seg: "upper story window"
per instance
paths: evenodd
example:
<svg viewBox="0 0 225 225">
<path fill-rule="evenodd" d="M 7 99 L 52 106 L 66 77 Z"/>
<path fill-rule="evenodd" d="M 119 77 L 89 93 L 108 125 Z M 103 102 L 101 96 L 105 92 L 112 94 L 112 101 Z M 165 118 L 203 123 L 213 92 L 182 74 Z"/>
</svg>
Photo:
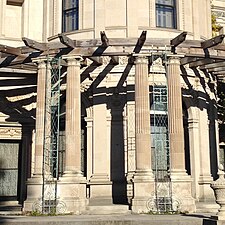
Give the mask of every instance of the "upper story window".
<svg viewBox="0 0 225 225">
<path fill-rule="evenodd" d="M 176 29 L 177 28 L 176 17 L 176 0 L 156 0 L 156 25 L 157 27 L 172 28 Z"/>
<path fill-rule="evenodd" d="M 63 26 L 62 28 L 63 32 L 67 32 L 71 31 L 76 30 L 78 29 L 78 25 L 79 11 L 79 7 L 78 9 L 79 4 L 79 0 L 63 0 Z"/>
</svg>

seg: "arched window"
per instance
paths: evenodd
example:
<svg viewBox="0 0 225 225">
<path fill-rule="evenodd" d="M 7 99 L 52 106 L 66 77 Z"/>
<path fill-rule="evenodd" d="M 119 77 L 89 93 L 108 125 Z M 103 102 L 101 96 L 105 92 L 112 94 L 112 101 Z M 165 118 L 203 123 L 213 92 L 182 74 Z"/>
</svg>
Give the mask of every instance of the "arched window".
<svg viewBox="0 0 225 225">
<path fill-rule="evenodd" d="M 156 25 L 157 27 L 172 28 L 176 29 L 177 28 L 176 17 L 176 0 L 156 0 Z"/>
<path fill-rule="evenodd" d="M 63 0 L 63 26 L 62 28 L 63 32 L 67 32 L 75 30 L 78 30 L 78 26 L 79 10 L 79 0 Z"/>
</svg>

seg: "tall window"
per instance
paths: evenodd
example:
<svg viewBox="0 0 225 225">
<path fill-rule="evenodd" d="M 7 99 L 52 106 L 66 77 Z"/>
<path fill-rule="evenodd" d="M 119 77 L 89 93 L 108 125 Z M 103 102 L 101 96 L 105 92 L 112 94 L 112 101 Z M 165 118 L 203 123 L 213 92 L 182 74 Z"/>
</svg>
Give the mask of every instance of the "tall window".
<svg viewBox="0 0 225 225">
<path fill-rule="evenodd" d="M 63 32 L 67 32 L 75 30 L 79 29 L 78 28 L 79 9 L 78 8 L 79 4 L 79 0 L 63 0 L 63 29 L 62 27 Z"/>
<path fill-rule="evenodd" d="M 177 28 L 176 19 L 176 0 L 156 0 L 156 25 L 157 27 L 172 28 Z"/>
</svg>

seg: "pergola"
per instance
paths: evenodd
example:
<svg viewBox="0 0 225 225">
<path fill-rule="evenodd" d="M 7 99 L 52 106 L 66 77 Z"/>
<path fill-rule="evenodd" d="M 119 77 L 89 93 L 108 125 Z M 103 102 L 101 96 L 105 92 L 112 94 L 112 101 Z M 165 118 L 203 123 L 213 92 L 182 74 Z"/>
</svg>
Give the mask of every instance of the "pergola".
<svg viewBox="0 0 225 225">
<path fill-rule="evenodd" d="M 80 172 L 80 137 L 76 134 L 80 132 L 80 119 L 73 118 L 80 118 L 80 84 L 83 80 L 80 76 L 81 72 L 80 67 L 86 67 L 87 73 L 104 64 L 102 58 L 106 56 L 110 58 L 109 64 L 115 66 L 119 64 L 119 57 L 123 56 L 128 57 L 128 65 L 135 65 L 135 113 L 136 161 L 137 159 L 136 168 L 142 177 L 142 172 L 146 170 L 145 175 L 151 177 L 151 154 L 149 150 L 151 146 L 150 140 L 149 95 L 148 77 L 149 57 L 152 53 L 161 55 L 166 52 L 169 57 L 167 69 L 168 95 L 168 115 L 171 147 L 171 171 L 185 171 L 184 153 L 182 145 L 184 145 L 182 129 L 182 105 L 180 79 L 180 65 L 189 65 L 190 68 L 197 68 L 207 71 L 223 81 L 225 70 L 225 44 L 222 43 L 225 35 L 221 35 L 205 41 L 186 40 L 187 32 L 184 32 L 172 39 L 158 39 L 147 38 L 147 32 L 143 31 L 138 39 L 134 38 L 108 38 L 105 32 L 100 33 L 101 39 L 81 40 L 73 40 L 64 34 L 58 34 L 59 41 L 46 43 L 42 43 L 26 38 L 22 38 L 26 46 L 18 47 L 13 47 L 4 45 L 0 45 L 0 68 L 10 68 L 38 72 L 37 91 L 36 128 L 36 138 L 43 138 L 44 123 L 42 123 L 44 116 L 43 112 L 45 108 L 45 95 L 43 92 L 45 85 L 44 77 L 46 73 L 46 66 L 43 66 L 48 58 L 61 58 L 61 65 L 67 69 L 67 94 L 66 115 L 67 119 L 66 130 L 66 137 L 71 137 L 67 143 L 65 168 L 68 173 L 71 168 L 79 174 Z M 39 142 L 36 146 L 35 155 L 35 174 L 42 174 L 42 166 L 40 158 L 43 157 L 43 143 Z M 92 60 L 92 64 L 88 65 L 86 59 Z M 124 82 L 126 78 L 122 77 L 119 83 Z M 179 163 L 176 159 L 179 154 L 180 159 Z M 76 148 L 76 154 L 71 154 Z M 98 83 L 104 78 L 100 77 Z M 74 164 L 70 164 L 73 160 Z"/>
</svg>

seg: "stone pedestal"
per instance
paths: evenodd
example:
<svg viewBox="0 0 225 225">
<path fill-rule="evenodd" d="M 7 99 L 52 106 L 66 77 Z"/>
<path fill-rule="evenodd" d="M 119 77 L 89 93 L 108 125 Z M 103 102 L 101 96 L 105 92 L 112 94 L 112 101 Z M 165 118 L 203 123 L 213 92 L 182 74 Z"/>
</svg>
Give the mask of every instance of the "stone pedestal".
<svg viewBox="0 0 225 225">
<path fill-rule="evenodd" d="M 223 170 L 224 170 L 223 166 L 221 165 L 220 164 L 218 172 L 219 178 L 215 181 L 211 183 L 211 187 L 213 190 L 215 195 L 216 203 L 219 204 L 220 207 L 215 218 L 215 219 L 220 220 L 225 220 L 225 198 L 224 200 L 225 192 L 225 182 L 224 175 L 225 175 Z"/>
<path fill-rule="evenodd" d="M 57 190 L 57 196 L 59 200 L 59 202 L 61 202 L 63 206 L 64 207 L 63 212 L 67 213 L 80 214 L 86 210 L 86 208 L 88 201 L 86 197 L 86 179 L 83 177 L 63 177 L 58 181 Z"/>
<path fill-rule="evenodd" d="M 135 61 L 135 133 L 136 155 L 136 169 L 133 180 L 134 186 L 134 197 L 132 200 L 132 211 L 136 213 L 148 212 L 149 210 L 147 204 L 152 194 L 154 186 L 154 181 L 152 172 L 151 167 L 151 148 L 150 125 L 150 114 L 149 95 L 148 72 L 148 58 L 143 55 L 137 55 Z"/>
<path fill-rule="evenodd" d="M 192 180 L 187 174 L 185 169 L 184 134 L 183 123 L 182 102 L 182 98 L 180 80 L 180 60 L 178 56 L 173 56 L 168 59 L 167 73 L 168 91 L 168 117 L 169 131 L 171 166 L 170 164 L 171 172 L 171 178 L 173 195 L 173 199 L 177 199 L 181 211 L 193 212 L 196 210 L 194 197 L 193 199 L 192 194 Z"/>
<path fill-rule="evenodd" d="M 89 188 L 90 204 L 95 205 L 100 205 L 98 204 L 105 205 L 111 204 L 113 203 L 112 198 L 112 183 L 109 179 L 108 175 L 106 174 L 96 174 L 92 176 L 91 177 L 89 183 L 88 182 Z"/>
</svg>

